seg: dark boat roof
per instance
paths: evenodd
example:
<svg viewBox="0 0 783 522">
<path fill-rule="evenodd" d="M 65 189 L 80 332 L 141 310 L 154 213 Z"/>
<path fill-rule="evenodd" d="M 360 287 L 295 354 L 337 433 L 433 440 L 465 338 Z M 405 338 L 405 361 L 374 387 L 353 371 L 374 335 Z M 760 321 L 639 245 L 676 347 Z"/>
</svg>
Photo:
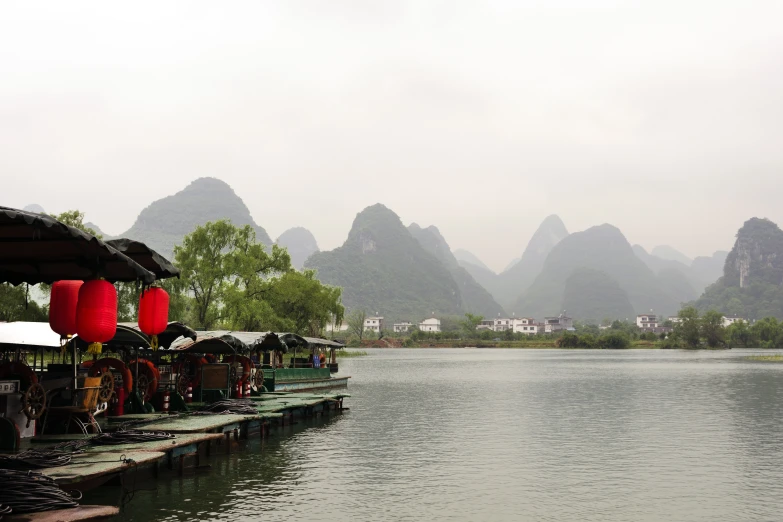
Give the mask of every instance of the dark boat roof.
<svg viewBox="0 0 783 522">
<path fill-rule="evenodd" d="M 0 251 L 0 282 L 7 282 L 16 285 L 22 283 L 34 284 L 43 283 L 49 284 L 59 280 L 86 280 L 102 277 L 110 282 L 125 281 L 140 281 L 147 285 L 153 283 L 157 276 L 129 257 L 96 237 L 77 228 L 66 225 L 49 216 L 0 206 L 0 243 L 4 244 Z"/>
<path fill-rule="evenodd" d="M 181 271 L 167 259 L 151 248 L 142 242 L 126 238 L 119 238 L 106 241 L 107 244 L 131 258 L 147 270 L 155 274 L 157 279 L 164 279 L 174 277 L 179 277 Z"/>
</svg>

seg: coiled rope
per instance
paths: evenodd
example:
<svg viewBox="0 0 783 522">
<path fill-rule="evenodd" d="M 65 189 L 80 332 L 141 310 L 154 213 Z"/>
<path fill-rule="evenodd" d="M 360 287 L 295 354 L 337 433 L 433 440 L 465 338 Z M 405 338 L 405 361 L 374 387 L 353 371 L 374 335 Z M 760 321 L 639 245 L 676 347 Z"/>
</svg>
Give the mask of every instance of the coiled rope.
<svg viewBox="0 0 783 522">
<path fill-rule="evenodd" d="M 216 414 L 229 414 L 252 415 L 258 414 L 258 410 L 252 400 L 244 399 L 230 399 L 226 400 L 222 400 L 206 405 L 193 414 L 203 415 Z"/>
<path fill-rule="evenodd" d="M 21 471 L 2 469 L 0 473 L 0 515 L 13 513 L 17 514 L 38 512 L 59 509 L 73 508 L 78 506 L 78 502 L 81 498 L 81 493 L 75 490 L 70 492 L 63 491 L 53 479 L 38 472 L 30 471 Z"/>
<path fill-rule="evenodd" d="M 0 456 L 0 469 L 23 470 L 39 469 L 55 467 L 67 465 L 71 462 L 73 454 L 80 451 L 64 451 L 57 449 L 44 450 L 31 449 L 12 455 L 6 455 Z"/>
</svg>

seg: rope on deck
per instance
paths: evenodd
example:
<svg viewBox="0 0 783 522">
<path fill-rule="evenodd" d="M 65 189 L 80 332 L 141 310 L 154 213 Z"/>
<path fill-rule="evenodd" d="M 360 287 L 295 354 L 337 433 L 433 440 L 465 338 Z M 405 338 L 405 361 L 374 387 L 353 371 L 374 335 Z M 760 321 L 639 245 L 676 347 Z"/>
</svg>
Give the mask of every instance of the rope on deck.
<svg viewBox="0 0 783 522">
<path fill-rule="evenodd" d="M 30 449 L 13 455 L 0 456 L 0 469 L 19 470 L 26 470 L 50 468 L 67 465 L 71 462 L 73 454 L 80 451 L 63 451 L 58 449 L 46 450 Z"/>
<path fill-rule="evenodd" d="M 4 514 L 31 513 L 59 509 L 73 508 L 78 507 L 78 502 L 81 498 L 81 493 L 75 490 L 68 492 L 62 490 L 53 479 L 38 472 L 10 470 L 0 470 L 0 517 Z"/>
</svg>

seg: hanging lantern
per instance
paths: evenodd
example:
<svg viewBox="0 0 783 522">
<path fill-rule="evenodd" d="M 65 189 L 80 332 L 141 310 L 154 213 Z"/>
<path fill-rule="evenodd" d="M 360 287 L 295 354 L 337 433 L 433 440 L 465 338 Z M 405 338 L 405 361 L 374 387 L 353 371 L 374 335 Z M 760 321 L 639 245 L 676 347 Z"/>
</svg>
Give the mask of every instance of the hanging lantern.
<svg viewBox="0 0 783 522">
<path fill-rule="evenodd" d="M 117 293 L 114 285 L 104 280 L 91 280 L 84 283 L 80 288 L 76 314 L 77 332 L 80 338 L 89 343 L 88 353 L 101 353 L 103 343 L 112 339 L 116 333 L 117 319 Z"/>
<path fill-rule="evenodd" d="M 162 333 L 166 329 L 168 322 L 169 296 L 163 288 L 157 287 L 151 287 L 140 296 L 138 312 L 138 318 L 139 328 L 142 332 L 151 337 L 150 345 L 153 350 L 157 350 L 158 346 L 158 334 Z"/>
<path fill-rule="evenodd" d="M 49 312 L 49 323 L 52 330 L 60 335 L 62 339 L 66 339 L 77 333 L 76 312 L 80 287 L 82 286 L 83 282 L 79 280 L 64 280 L 54 282 L 51 289 Z"/>
</svg>

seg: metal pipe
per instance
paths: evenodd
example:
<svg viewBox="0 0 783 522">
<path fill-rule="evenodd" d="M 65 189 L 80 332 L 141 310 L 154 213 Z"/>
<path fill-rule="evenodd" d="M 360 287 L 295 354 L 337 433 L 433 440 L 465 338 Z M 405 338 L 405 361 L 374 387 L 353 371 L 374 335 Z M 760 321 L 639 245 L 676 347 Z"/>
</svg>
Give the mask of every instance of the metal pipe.
<svg viewBox="0 0 783 522">
<path fill-rule="evenodd" d="M 73 377 L 72 400 L 72 406 L 76 406 L 77 396 L 76 391 L 78 387 L 77 361 L 77 352 L 76 343 L 72 341 L 68 341 L 72 343 L 72 369 Z"/>
</svg>

